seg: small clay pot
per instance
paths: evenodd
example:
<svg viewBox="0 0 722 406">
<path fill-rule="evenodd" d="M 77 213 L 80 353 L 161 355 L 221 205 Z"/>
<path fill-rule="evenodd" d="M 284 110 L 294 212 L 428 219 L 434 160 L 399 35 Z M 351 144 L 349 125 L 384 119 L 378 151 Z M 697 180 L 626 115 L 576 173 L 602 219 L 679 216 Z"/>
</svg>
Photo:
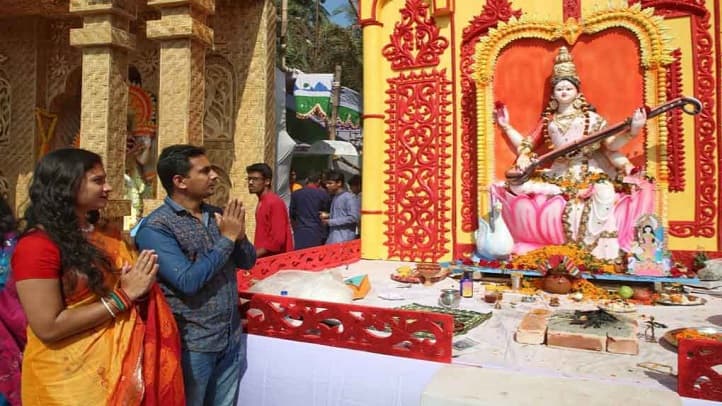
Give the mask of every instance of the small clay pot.
<svg viewBox="0 0 722 406">
<path fill-rule="evenodd" d="M 572 287 L 571 280 L 567 276 L 563 275 L 548 275 L 544 277 L 543 284 L 543 290 L 550 293 L 561 294 L 566 294 L 570 292 Z"/>
</svg>

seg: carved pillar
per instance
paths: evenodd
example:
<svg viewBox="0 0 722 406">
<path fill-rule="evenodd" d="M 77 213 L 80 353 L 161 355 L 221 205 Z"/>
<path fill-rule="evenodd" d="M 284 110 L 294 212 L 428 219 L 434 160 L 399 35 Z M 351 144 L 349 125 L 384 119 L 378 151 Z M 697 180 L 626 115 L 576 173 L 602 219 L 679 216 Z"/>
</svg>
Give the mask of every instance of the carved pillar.
<svg viewBox="0 0 722 406">
<path fill-rule="evenodd" d="M 213 41 L 213 31 L 206 24 L 207 16 L 215 12 L 215 0 L 150 0 L 147 4 L 161 10 L 161 19 L 147 22 L 147 37 L 160 42 L 160 83 L 159 90 L 158 151 L 172 144 L 185 143 L 203 146 L 204 81 L 205 75 L 205 50 Z M 158 196 L 163 195 L 161 186 Z"/>
<path fill-rule="evenodd" d="M 387 240 L 384 235 L 386 215 L 386 206 L 384 202 L 384 187 L 379 187 L 379 180 L 386 179 L 385 166 L 381 164 L 385 161 L 384 142 L 364 142 L 363 161 L 362 195 L 361 226 L 361 257 L 365 259 L 388 258 L 388 250 L 379 242 Z M 377 77 L 380 64 L 376 67 L 364 70 L 364 86 L 363 101 L 365 108 L 363 119 L 364 134 L 376 134 L 380 137 L 385 137 L 385 117 L 383 109 L 372 111 L 373 106 L 384 106 L 385 84 Z M 383 27 L 379 24 L 369 24 L 363 28 L 364 56 L 364 61 L 371 61 L 378 57 L 372 54 L 383 47 Z"/>
<path fill-rule="evenodd" d="M 83 28 L 70 30 L 70 44 L 82 49 L 82 68 L 83 74 L 81 108 L 81 147 L 96 152 L 103 157 L 108 179 L 113 189 L 109 206 L 105 213 L 106 217 L 115 218 L 130 214 L 130 203 L 124 199 L 125 149 L 127 130 L 127 111 L 128 89 L 127 79 L 128 63 L 128 51 L 135 48 L 135 37 L 129 33 L 129 21 L 136 16 L 135 3 L 119 0 L 108 0 L 101 2 L 94 0 L 74 0 L 69 3 L 71 14 L 83 16 Z"/>
</svg>

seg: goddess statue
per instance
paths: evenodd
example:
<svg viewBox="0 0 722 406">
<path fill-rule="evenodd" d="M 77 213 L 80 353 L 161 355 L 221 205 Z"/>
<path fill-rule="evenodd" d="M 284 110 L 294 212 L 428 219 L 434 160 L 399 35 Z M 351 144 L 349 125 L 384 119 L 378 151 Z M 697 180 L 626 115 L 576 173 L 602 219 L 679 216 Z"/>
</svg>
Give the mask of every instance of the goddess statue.
<svg viewBox="0 0 722 406">
<path fill-rule="evenodd" d="M 615 135 L 554 160 L 551 167 L 540 171 L 531 179 L 519 185 L 506 186 L 507 196 L 496 186 L 496 192 L 505 203 L 514 196 L 563 196 L 566 201 L 561 220 L 565 241 L 555 241 L 564 243 L 575 242 L 585 247 L 597 258 L 611 260 L 619 258 L 620 250 L 617 220 L 615 216 L 615 204 L 619 200 L 615 188 L 623 178 L 628 182 L 634 167 L 620 149 L 640 133 L 647 119 L 645 109 L 640 107 L 633 112 L 629 131 Z M 535 157 L 534 151 L 544 140 L 552 150 L 580 140 L 605 128 L 608 124 L 587 101 L 580 89 L 580 81 L 571 55 L 566 47 L 561 47 L 555 59 L 551 81 L 552 90 L 550 99 L 535 130 L 528 136 L 523 136 L 511 126 L 506 107 L 498 105 L 494 113 L 496 122 L 516 150 L 515 168 L 522 170 L 528 167 Z M 515 215 L 508 208 L 502 212 L 507 217 Z M 645 210 L 651 210 L 651 205 L 646 205 Z"/>
<path fill-rule="evenodd" d="M 126 172 L 124 177 L 126 189 L 126 198 L 131 201 L 131 215 L 126 217 L 124 224 L 125 229 L 132 228 L 141 217 L 143 209 L 143 198 L 152 198 L 154 180 L 156 176 L 155 169 L 155 157 L 157 153 L 156 127 L 154 120 L 154 101 L 150 94 L 139 86 L 135 85 L 129 85 L 127 134 L 126 141 Z"/>
</svg>

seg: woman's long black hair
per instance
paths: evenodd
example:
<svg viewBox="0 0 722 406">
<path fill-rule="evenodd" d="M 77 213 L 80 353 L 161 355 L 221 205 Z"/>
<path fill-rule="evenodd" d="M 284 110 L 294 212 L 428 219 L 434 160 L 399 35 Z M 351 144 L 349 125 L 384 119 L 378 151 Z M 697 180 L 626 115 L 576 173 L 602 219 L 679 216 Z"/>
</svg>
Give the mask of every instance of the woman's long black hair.
<svg viewBox="0 0 722 406">
<path fill-rule="evenodd" d="M 87 171 L 102 163 L 101 156 L 83 149 L 67 148 L 53 151 L 43 157 L 36 166 L 29 192 L 30 203 L 25 212 L 26 230 L 31 230 L 40 226 L 59 248 L 63 273 L 73 271 L 86 276 L 89 289 L 97 295 L 103 296 L 108 293 L 103 284 L 103 270 L 112 270 L 111 262 L 105 253 L 97 248 L 86 239 L 81 230 L 75 209 L 79 190 Z"/>
<path fill-rule="evenodd" d="M 0 239 L 2 239 L 3 235 L 7 233 L 14 232 L 17 230 L 17 222 L 13 212 L 10 206 L 4 197 L 0 196 Z"/>
</svg>

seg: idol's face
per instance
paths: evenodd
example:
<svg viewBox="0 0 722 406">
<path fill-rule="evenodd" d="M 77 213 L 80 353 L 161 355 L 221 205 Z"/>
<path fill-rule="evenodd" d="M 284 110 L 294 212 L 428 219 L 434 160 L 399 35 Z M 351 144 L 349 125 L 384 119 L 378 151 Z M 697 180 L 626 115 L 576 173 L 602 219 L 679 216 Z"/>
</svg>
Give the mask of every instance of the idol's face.
<svg viewBox="0 0 722 406">
<path fill-rule="evenodd" d="M 565 80 L 562 80 L 555 85 L 553 90 L 554 98 L 560 105 L 568 105 L 572 103 L 576 98 L 578 94 L 578 91 L 575 85 L 569 81 Z"/>
</svg>

